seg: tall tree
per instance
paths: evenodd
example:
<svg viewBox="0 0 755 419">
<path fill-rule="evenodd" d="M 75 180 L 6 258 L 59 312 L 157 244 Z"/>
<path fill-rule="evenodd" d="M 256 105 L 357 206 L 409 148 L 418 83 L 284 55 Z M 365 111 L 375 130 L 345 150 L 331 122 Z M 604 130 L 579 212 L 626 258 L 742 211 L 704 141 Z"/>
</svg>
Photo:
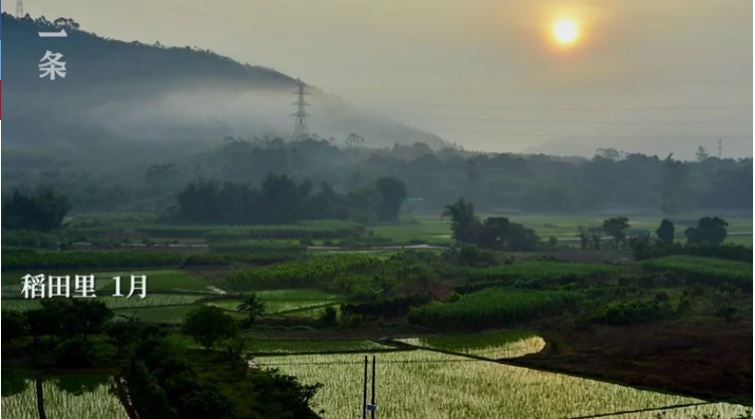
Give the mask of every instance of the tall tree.
<svg viewBox="0 0 755 419">
<path fill-rule="evenodd" d="M 603 225 L 603 230 L 613 238 L 614 242 L 615 249 L 619 250 L 619 245 L 625 241 L 626 235 L 625 230 L 629 228 L 628 217 L 615 217 L 604 220 Z"/>
<path fill-rule="evenodd" d="M 474 213 L 474 204 L 470 202 L 466 202 L 463 198 L 459 198 L 455 203 L 446 205 L 441 217 L 450 217 L 452 221 L 452 228 L 453 236 L 456 241 L 470 243 L 476 243 L 477 235 L 481 223 Z"/>
<path fill-rule="evenodd" d="M 400 209 L 407 196 L 407 189 L 405 184 L 402 180 L 395 177 L 384 177 L 377 180 L 377 189 L 380 195 L 380 200 L 377 209 L 377 214 L 380 221 L 393 221 L 398 220 Z"/>
<path fill-rule="evenodd" d="M 223 310 L 214 306 L 206 306 L 204 305 L 188 313 L 184 321 L 183 328 L 183 332 L 191 336 L 207 350 L 217 342 L 226 338 L 231 338 L 237 335 L 238 331 L 238 324 L 234 318 L 223 312 Z"/>
<path fill-rule="evenodd" d="M 664 214 L 672 215 L 678 213 L 686 204 L 686 190 L 688 170 L 688 166 L 682 162 L 674 160 L 673 153 L 667 156 L 663 163 L 661 174 L 661 209 Z"/>
<path fill-rule="evenodd" d="M 242 303 L 237 306 L 238 311 L 246 312 L 248 316 L 247 321 L 248 324 L 251 325 L 255 322 L 257 317 L 265 313 L 265 306 L 263 302 L 259 299 L 256 293 L 252 293 L 243 299 Z"/>
<path fill-rule="evenodd" d="M 673 243 L 674 239 L 675 232 L 675 228 L 674 223 L 667 219 L 663 219 L 658 229 L 656 230 L 656 234 L 659 240 L 666 243 Z"/>
</svg>

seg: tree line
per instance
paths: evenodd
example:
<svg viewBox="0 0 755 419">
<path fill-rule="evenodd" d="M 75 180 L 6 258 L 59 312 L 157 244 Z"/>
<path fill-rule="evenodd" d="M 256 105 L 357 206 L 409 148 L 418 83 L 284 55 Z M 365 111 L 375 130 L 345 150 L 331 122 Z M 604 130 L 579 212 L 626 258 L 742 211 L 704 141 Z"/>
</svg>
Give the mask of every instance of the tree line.
<svg viewBox="0 0 755 419">
<path fill-rule="evenodd" d="M 175 194 L 195 179 L 215 179 L 219 182 L 259 185 L 269 173 L 285 174 L 296 182 L 308 182 L 315 186 L 326 182 L 335 191 L 346 194 L 370 187 L 380 178 L 390 176 L 404 180 L 415 212 L 431 212 L 448 202 L 449 197 L 464 196 L 485 211 L 511 209 L 568 213 L 621 208 L 661 211 L 666 217 L 703 209 L 727 209 L 752 210 L 752 158 L 734 159 L 702 156 L 696 161 L 683 161 L 670 156 L 662 157 L 602 150 L 591 158 L 503 153 L 478 153 L 450 148 L 434 150 L 425 144 L 397 145 L 392 148 L 341 147 L 326 140 L 310 140 L 287 142 L 280 139 L 229 139 L 224 144 L 207 152 L 187 158 L 144 157 L 149 164 L 118 173 L 95 173 L 84 166 L 58 168 L 45 173 L 44 178 L 26 176 L 8 184 L 12 187 L 48 185 L 69 196 L 76 210 L 95 210 L 99 211 L 136 209 L 160 211 L 175 203 Z"/>
<path fill-rule="evenodd" d="M 192 181 L 176 195 L 177 209 L 168 217 L 176 221 L 191 223 L 224 224 L 287 224 L 306 219 L 347 219 L 361 222 L 390 221 L 397 220 L 402 205 L 407 195 L 406 187 L 403 181 L 394 177 L 383 177 L 368 186 L 346 194 L 336 192 L 328 183 L 322 183 L 316 191 L 312 184 L 307 181 L 297 183 L 287 175 L 271 174 L 267 175 L 258 189 L 247 184 L 212 180 Z"/>
</svg>

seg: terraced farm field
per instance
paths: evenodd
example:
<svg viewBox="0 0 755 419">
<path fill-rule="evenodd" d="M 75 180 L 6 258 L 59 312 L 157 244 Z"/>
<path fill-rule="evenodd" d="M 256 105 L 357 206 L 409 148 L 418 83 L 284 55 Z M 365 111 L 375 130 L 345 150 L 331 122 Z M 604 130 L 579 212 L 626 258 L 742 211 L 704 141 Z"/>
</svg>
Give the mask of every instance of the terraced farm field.
<svg viewBox="0 0 755 419">
<path fill-rule="evenodd" d="M 699 399 L 665 394 L 563 375 L 421 350 L 377 354 L 377 404 L 381 417 L 401 418 L 556 418 L 586 416 L 705 403 Z M 264 367 L 279 368 L 282 372 L 295 375 L 306 383 L 322 382 L 324 386 L 313 399 L 316 409 L 323 408 L 325 418 L 358 417 L 361 412 L 363 354 L 329 354 L 258 357 L 257 361 Z M 721 411 L 728 417 L 747 413 L 751 409 L 735 405 L 709 405 L 697 407 L 697 412 L 702 413 Z"/>
</svg>

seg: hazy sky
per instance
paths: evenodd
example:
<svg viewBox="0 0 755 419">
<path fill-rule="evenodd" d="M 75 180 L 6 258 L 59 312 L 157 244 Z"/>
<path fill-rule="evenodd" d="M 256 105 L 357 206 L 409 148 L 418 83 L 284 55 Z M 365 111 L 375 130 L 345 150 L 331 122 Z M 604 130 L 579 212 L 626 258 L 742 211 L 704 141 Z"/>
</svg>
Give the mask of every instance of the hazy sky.
<svg viewBox="0 0 755 419">
<path fill-rule="evenodd" d="M 267 66 L 302 79 L 363 108 L 370 109 L 434 133 L 473 150 L 522 151 L 590 155 L 597 147 L 615 147 L 626 150 L 691 157 L 699 143 L 714 153 L 718 137 L 724 140 L 724 156 L 752 155 L 752 0 L 585 0 L 563 1 L 527 0 L 204 0 L 24 0 L 25 10 L 33 16 L 72 17 L 85 29 L 112 38 L 210 49 L 243 62 Z M 567 48 L 556 44 L 550 31 L 554 22 L 564 17 L 574 20 L 581 31 L 578 41 Z M 12 11 L 15 1 L 5 1 L 5 10 Z M 310 123 L 316 131 L 317 120 Z"/>
</svg>

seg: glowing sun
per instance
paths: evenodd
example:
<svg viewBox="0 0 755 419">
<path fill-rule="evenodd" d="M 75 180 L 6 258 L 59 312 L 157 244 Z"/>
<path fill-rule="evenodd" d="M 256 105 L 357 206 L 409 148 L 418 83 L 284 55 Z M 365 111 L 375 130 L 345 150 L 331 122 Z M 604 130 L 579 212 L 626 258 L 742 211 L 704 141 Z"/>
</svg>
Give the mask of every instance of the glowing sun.
<svg viewBox="0 0 755 419">
<path fill-rule="evenodd" d="M 580 36 L 580 30 L 578 23 L 571 19 L 558 19 L 553 25 L 553 36 L 556 42 L 563 45 L 570 45 L 575 43 Z"/>
</svg>

